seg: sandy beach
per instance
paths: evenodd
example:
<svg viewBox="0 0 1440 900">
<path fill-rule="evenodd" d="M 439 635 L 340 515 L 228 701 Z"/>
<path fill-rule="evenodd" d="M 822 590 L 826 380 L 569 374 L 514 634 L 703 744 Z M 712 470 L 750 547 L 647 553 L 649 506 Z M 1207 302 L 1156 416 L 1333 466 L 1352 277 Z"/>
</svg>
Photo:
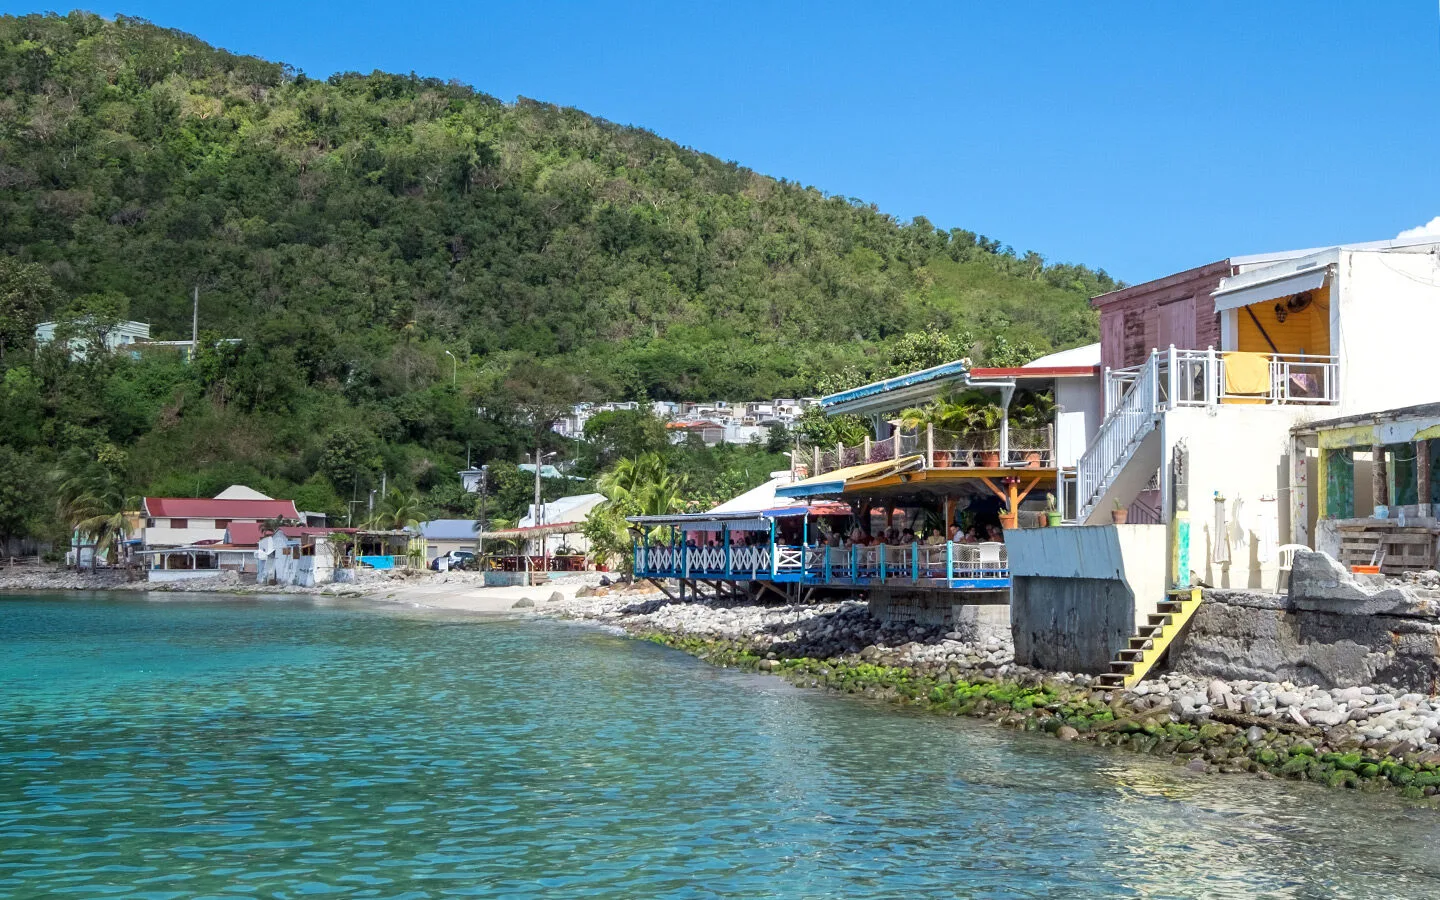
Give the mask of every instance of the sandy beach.
<svg viewBox="0 0 1440 900">
<path fill-rule="evenodd" d="M 494 614 L 544 611 L 547 604 L 574 600 L 582 588 L 600 584 L 601 573 L 581 573 L 559 576 L 554 582 L 540 586 L 485 587 L 479 572 L 417 573 L 363 571 L 356 582 L 304 587 L 245 584 L 232 575 L 155 584 L 142 581 L 127 581 L 122 573 L 103 570 L 93 573 L 47 567 L 24 567 L 0 570 L 0 592 L 89 591 L 122 591 L 167 594 L 292 595 L 360 599 L 432 609 Z"/>
</svg>

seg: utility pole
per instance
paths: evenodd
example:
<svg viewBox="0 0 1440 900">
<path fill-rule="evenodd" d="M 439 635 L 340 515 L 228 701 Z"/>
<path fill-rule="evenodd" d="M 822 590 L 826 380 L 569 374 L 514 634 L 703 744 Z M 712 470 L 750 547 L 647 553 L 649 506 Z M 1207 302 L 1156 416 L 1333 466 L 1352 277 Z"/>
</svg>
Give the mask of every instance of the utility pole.
<svg viewBox="0 0 1440 900">
<path fill-rule="evenodd" d="M 481 465 L 480 470 L 480 484 L 481 502 L 479 527 L 477 534 L 477 557 L 483 558 L 483 534 L 488 528 L 487 502 L 488 496 L 488 465 Z"/>
<path fill-rule="evenodd" d="M 388 473 L 383 471 L 382 472 L 382 485 L 380 494 L 382 501 L 387 495 L 387 479 Z"/>
<path fill-rule="evenodd" d="M 458 385 L 458 358 L 448 349 L 443 352 L 452 358 L 452 386 Z"/>
<path fill-rule="evenodd" d="M 536 451 L 536 528 L 544 525 L 544 499 L 540 494 L 540 468 L 544 463 L 544 457 L 538 445 Z M 549 577 L 550 567 L 544 558 L 546 551 L 546 541 L 542 530 L 540 536 L 540 568 Z"/>
<path fill-rule="evenodd" d="M 193 293 L 192 324 L 192 344 L 190 356 L 191 361 L 193 362 L 198 353 L 198 314 L 199 288 L 198 283 L 194 286 Z"/>
</svg>

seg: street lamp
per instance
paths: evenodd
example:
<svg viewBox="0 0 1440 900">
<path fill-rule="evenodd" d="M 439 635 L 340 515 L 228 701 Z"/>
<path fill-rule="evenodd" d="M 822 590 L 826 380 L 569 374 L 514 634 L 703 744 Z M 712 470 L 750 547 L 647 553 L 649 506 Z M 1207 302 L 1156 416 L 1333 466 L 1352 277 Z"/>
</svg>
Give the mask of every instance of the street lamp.
<svg viewBox="0 0 1440 900">
<path fill-rule="evenodd" d="M 443 352 L 452 358 L 452 385 L 458 384 L 458 359 L 452 352 L 447 349 Z"/>
<path fill-rule="evenodd" d="M 535 527 L 541 527 L 544 523 L 541 471 L 544 461 L 558 455 L 558 450 L 543 454 L 541 449 L 537 447 L 535 455 L 534 509 Z M 542 566 L 548 577 L 547 542 L 543 531 L 540 538 L 541 542 L 541 558 Z"/>
</svg>

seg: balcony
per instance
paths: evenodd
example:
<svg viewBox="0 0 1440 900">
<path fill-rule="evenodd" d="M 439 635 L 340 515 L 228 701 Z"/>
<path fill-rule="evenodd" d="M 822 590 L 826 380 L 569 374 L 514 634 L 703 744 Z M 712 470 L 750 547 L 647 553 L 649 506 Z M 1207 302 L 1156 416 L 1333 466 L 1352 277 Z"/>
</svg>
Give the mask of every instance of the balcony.
<svg viewBox="0 0 1440 900">
<path fill-rule="evenodd" d="M 1143 365 L 1105 371 L 1106 415 L 1112 415 L 1120 405 L 1127 391 L 1153 366 L 1156 372 L 1153 408 L 1200 407 L 1218 404 L 1301 405 L 1333 405 L 1339 402 L 1338 356 L 1291 354 L 1235 354 L 1210 348 L 1205 350 L 1182 350 L 1172 346 L 1167 350 L 1155 350 Z M 1245 356 L 1247 363 L 1259 363 L 1259 373 L 1252 369 L 1242 375 L 1231 368 L 1241 365 L 1238 356 Z"/>
<path fill-rule="evenodd" d="M 1013 468 L 1046 469 L 1055 467 L 1053 426 L 962 432 L 951 432 L 927 426 L 914 429 L 899 429 L 889 438 L 877 441 L 868 438 L 861 444 L 812 450 L 812 473 L 817 475 L 860 464 L 885 461 L 918 454 L 924 456 L 926 469 L 984 469 Z"/>
</svg>

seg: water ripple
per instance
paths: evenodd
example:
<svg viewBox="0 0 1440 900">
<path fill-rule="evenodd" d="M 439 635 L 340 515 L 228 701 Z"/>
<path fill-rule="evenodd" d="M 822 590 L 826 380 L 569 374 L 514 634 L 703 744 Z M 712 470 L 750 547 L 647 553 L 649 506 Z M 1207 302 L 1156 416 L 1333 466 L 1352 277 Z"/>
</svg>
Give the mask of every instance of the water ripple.
<svg viewBox="0 0 1440 900">
<path fill-rule="evenodd" d="M 1440 835 L 1434 814 L 1392 800 L 1249 779 L 1197 778 L 1156 760 L 1093 750 L 787 687 L 777 680 L 710 668 L 669 650 L 571 627 L 266 601 L 164 602 L 11 598 L 0 607 L 0 898 L 64 896 L 160 900 L 207 897 L 695 897 L 1415 897 L 1440 895 L 1440 869 L 1429 849 Z"/>
</svg>

